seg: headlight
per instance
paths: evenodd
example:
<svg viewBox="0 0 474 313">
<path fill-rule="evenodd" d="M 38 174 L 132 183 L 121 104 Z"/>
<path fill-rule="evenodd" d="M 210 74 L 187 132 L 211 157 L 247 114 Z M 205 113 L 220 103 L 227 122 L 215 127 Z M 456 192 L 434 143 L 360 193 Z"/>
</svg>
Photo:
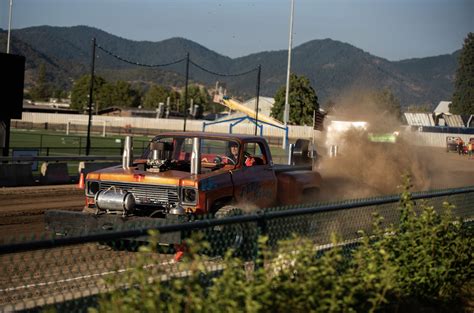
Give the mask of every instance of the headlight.
<svg viewBox="0 0 474 313">
<path fill-rule="evenodd" d="M 183 191 L 183 198 L 182 202 L 185 203 L 195 204 L 197 199 L 197 192 L 195 189 L 189 188 L 184 188 Z"/>
<path fill-rule="evenodd" d="M 86 184 L 86 194 L 92 196 L 96 194 L 99 191 L 100 187 L 99 182 L 95 181 L 87 181 Z"/>
</svg>

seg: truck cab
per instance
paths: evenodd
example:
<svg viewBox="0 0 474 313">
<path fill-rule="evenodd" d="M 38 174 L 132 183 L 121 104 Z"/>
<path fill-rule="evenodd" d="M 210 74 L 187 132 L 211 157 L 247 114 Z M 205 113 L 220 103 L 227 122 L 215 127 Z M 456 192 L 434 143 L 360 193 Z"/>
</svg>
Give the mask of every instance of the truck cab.
<svg viewBox="0 0 474 313">
<path fill-rule="evenodd" d="M 97 171 L 88 174 L 85 182 L 86 208 L 88 212 L 115 214 L 121 214 L 125 216 L 148 216 L 163 217 L 167 214 L 195 214 L 214 213 L 223 204 L 231 202 L 237 203 L 248 202 L 260 207 L 268 207 L 277 203 L 277 181 L 269 148 L 264 138 L 253 136 L 230 135 L 229 134 L 187 133 L 166 133 L 155 137 L 150 143 L 143 155 L 128 166 L 118 166 Z M 231 146 L 237 146 L 238 152 L 235 158 L 231 153 Z"/>
</svg>

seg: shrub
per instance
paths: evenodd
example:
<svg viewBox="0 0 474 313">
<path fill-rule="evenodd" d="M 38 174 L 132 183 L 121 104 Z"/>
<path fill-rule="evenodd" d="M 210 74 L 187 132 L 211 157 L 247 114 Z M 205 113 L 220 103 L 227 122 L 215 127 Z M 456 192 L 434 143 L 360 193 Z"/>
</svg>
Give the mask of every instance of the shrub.
<svg viewBox="0 0 474 313">
<path fill-rule="evenodd" d="M 350 253 L 333 237 L 333 247 L 323 252 L 317 250 L 311 241 L 299 238 L 281 242 L 277 250 L 266 249 L 266 238 L 260 238 L 259 249 L 261 256 L 259 266 L 249 270 L 248 263 L 232 256 L 231 250 L 222 259 L 211 264 L 223 267 L 221 274 L 213 277 L 209 258 L 199 252 L 210 247 L 199 237 L 194 237 L 188 242 L 189 250 L 184 260 L 178 264 L 178 271 L 171 273 L 147 266 L 147 255 L 153 252 L 151 248 L 141 249 L 142 257 L 135 270 L 110 282 L 111 286 L 122 286 L 102 298 L 97 309 L 90 309 L 90 312 L 257 312 L 352 312 L 397 311 L 400 304 L 416 305 L 416 310 L 427 304 L 443 304 L 455 300 L 463 286 L 472 286 L 473 260 L 472 228 L 468 228 L 461 220 L 453 220 L 451 204 L 444 203 L 440 213 L 423 202 L 416 205 L 409 192 L 410 183 L 407 179 L 400 203 L 400 220 L 398 225 L 382 228 L 382 218 L 376 216 L 371 234 L 362 233 L 358 248 Z M 166 282 L 151 278 L 168 276 Z M 154 239 L 150 246 L 156 246 L 157 236 L 152 234 Z M 177 273 L 186 273 L 186 278 L 178 277 Z"/>
</svg>

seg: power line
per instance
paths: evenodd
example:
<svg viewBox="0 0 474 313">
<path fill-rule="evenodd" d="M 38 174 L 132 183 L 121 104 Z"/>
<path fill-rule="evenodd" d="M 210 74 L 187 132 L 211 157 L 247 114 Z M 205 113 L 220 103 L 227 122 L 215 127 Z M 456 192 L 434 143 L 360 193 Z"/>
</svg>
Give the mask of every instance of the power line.
<svg viewBox="0 0 474 313">
<path fill-rule="evenodd" d="M 233 74 L 225 74 L 212 71 L 201 66 L 194 62 L 195 61 L 190 60 L 190 63 L 203 71 L 213 75 L 225 77 L 234 77 L 246 75 L 255 71 L 258 70 L 258 67 L 256 67 L 247 71 L 239 73 Z"/>
<path fill-rule="evenodd" d="M 97 48 L 98 48 L 109 55 L 119 60 L 129 64 L 138 66 L 147 67 L 163 67 L 173 65 L 182 62 L 186 60 L 186 58 L 184 58 L 174 61 L 168 63 L 156 64 L 146 64 L 134 61 L 129 60 L 119 56 L 119 55 L 113 53 L 97 44 Z"/>
<path fill-rule="evenodd" d="M 177 64 L 188 59 L 186 58 L 179 59 L 168 63 L 156 64 L 146 64 L 124 58 L 112 52 L 97 44 L 96 43 L 97 48 L 98 48 L 107 54 L 123 62 L 133 65 L 145 67 L 163 67 L 172 65 Z M 247 71 L 239 73 L 221 73 L 213 71 L 202 66 L 198 64 L 190 59 L 189 62 L 196 67 L 201 70 L 210 74 L 218 76 L 227 77 L 232 77 L 243 76 L 258 70 L 258 66 Z"/>
</svg>

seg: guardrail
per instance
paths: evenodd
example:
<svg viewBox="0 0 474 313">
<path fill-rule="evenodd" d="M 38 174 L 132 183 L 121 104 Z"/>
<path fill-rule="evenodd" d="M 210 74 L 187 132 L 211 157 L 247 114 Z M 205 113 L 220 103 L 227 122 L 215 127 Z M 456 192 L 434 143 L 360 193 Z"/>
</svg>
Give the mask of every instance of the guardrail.
<svg viewBox="0 0 474 313">
<path fill-rule="evenodd" d="M 338 233 L 343 245 L 353 247 L 360 237 L 359 229 L 371 233 L 374 212 L 383 218 L 383 225 L 398 224 L 401 217 L 399 207 L 400 195 L 351 200 L 335 203 L 318 203 L 287 207 L 271 208 L 251 213 L 223 218 L 204 218 L 183 223 L 171 222 L 156 222 L 152 219 L 146 223 L 137 223 L 133 227 L 114 232 L 93 233 L 71 234 L 67 237 L 58 237 L 47 231 L 38 240 L 24 241 L 15 238 L 8 244 L 0 245 L 0 311 L 31 309 L 51 305 L 61 310 L 84 310 L 88 306 L 94 306 L 97 295 L 125 287 L 114 285 L 109 281 L 127 274 L 140 263 L 140 269 L 147 272 L 149 281 L 168 279 L 178 276 L 186 278 L 186 273 L 180 273 L 174 258 L 183 251 L 183 243 L 198 234 L 210 245 L 202 251 L 203 257 L 201 266 L 209 273 L 218 273 L 226 266 L 220 257 L 230 248 L 235 249 L 237 255 L 247 260 L 249 264 L 261 264 L 268 261 L 262 259 L 257 241 L 260 236 L 268 236 L 267 246 L 275 247 L 279 241 L 295 235 L 310 239 L 319 251 L 331 248 L 331 233 Z M 433 206 L 439 213 L 446 201 L 454 205 L 453 216 L 470 220 L 474 217 L 474 186 L 462 188 L 412 193 L 415 209 L 420 211 L 423 206 Z M 143 265 L 143 254 L 135 252 L 144 244 L 150 244 L 147 235 L 150 230 L 159 231 L 161 235 L 177 232 L 184 241 L 180 245 L 159 247 L 158 253 L 147 254 Z"/>
<path fill-rule="evenodd" d="M 32 186 L 40 184 L 44 185 L 57 184 L 65 184 L 77 182 L 81 174 L 85 174 L 103 168 L 119 164 L 122 158 L 118 156 L 11 156 L 3 157 L 0 157 L 0 187 Z M 45 162 L 39 166 L 38 162 Z"/>
<path fill-rule="evenodd" d="M 0 155 L 0 162 L 34 162 L 41 161 L 50 162 L 73 161 L 79 162 L 82 161 L 106 161 L 104 160 L 111 161 L 120 161 L 122 157 L 118 156 L 15 156 L 17 157 L 9 156 L 5 157 Z"/>
</svg>

